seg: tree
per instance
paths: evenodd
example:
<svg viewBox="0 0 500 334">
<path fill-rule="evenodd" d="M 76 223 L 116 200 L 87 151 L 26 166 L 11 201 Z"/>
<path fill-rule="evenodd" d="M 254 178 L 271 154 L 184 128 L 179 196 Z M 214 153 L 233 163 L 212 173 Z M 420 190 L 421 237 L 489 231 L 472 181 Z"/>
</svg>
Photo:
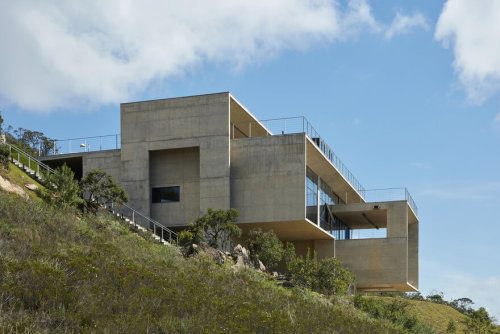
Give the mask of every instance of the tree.
<svg viewBox="0 0 500 334">
<path fill-rule="evenodd" d="M 343 296 L 355 283 L 355 275 L 347 269 L 342 267 L 342 263 L 338 259 L 329 257 L 325 258 L 321 260 L 317 260 L 316 254 L 314 251 L 312 257 L 309 248 L 306 257 L 296 257 L 292 243 L 287 243 L 285 253 L 286 265 L 294 283 L 300 286 L 305 287 L 317 292 L 329 295 L 336 295 Z"/>
<path fill-rule="evenodd" d="M 469 316 L 464 322 L 467 327 L 465 331 L 467 333 L 496 333 L 495 327 L 497 327 L 493 325 L 495 319 L 490 316 L 484 307 L 481 307 L 477 310 L 473 311 Z"/>
<path fill-rule="evenodd" d="M 241 236 L 241 230 L 234 221 L 239 216 L 239 212 L 235 209 L 224 210 L 220 209 L 216 210 L 209 208 L 208 213 L 198 218 L 193 222 L 189 223 L 186 232 L 182 233 L 182 239 L 191 241 L 192 242 L 206 241 L 211 247 L 226 249 L 230 242 L 231 238 Z"/>
<path fill-rule="evenodd" d="M 80 188 L 76 179 L 75 181 L 73 172 L 65 163 L 63 166 L 57 167 L 52 175 L 50 172 L 44 174 L 45 191 L 39 191 L 39 195 L 48 202 L 60 207 L 75 207 L 83 202 L 80 196 Z"/>
<path fill-rule="evenodd" d="M 112 202 L 117 205 L 121 205 L 129 201 L 128 196 L 124 189 L 119 186 L 113 178 L 101 169 L 94 169 L 87 172 L 80 182 L 80 188 L 81 196 L 84 201 L 84 210 L 91 213 L 96 214 L 99 207 L 99 203 L 108 203 Z"/>
<path fill-rule="evenodd" d="M 10 168 L 9 167 L 9 161 L 10 151 L 8 146 L 0 143 L 0 166 L 2 166 L 6 169 Z"/>
<path fill-rule="evenodd" d="M 0 110 L 0 136 L 2 133 L 2 126 L 4 121 L 1 114 L 2 113 Z"/>
<path fill-rule="evenodd" d="M 275 233 L 271 230 L 268 232 L 264 232 L 259 228 L 255 229 L 252 229 L 249 233 L 246 241 L 247 247 L 250 251 L 250 255 L 252 258 L 261 260 L 267 269 L 275 268 L 283 257 L 284 253 L 284 248 L 282 242 L 278 238 Z"/>
</svg>

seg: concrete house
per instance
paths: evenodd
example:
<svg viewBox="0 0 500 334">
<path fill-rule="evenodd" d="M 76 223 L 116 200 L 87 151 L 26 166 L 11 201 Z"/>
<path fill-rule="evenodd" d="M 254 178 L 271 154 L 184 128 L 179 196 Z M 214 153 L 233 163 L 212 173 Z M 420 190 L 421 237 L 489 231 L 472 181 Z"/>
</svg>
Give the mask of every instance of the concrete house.
<svg viewBox="0 0 500 334">
<path fill-rule="evenodd" d="M 417 208 L 407 189 L 366 190 L 356 179 L 304 117 L 259 121 L 230 92 L 212 94 L 121 104 L 121 135 L 116 135 L 54 142 L 54 154 L 41 159 L 54 167 L 65 162 L 80 176 L 90 169 L 101 168 L 111 174 L 129 194 L 131 205 L 173 230 L 179 230 L 211 208 L 218 209 L 236 208 L 240 213 L 238 223 L 245 233 L 256 227 L 274 231 L 281 240 L 294 242 L 298 253 L 305 254 L 308 248 L 315 250 L 319 258 L 336 256 L 357 275 L 359 289 L 369 291 L 416 291 L 418 287 L 418 225 Z M 378 237 L 356 237 L 372 233 L 376 232 Z"/>
</svg>

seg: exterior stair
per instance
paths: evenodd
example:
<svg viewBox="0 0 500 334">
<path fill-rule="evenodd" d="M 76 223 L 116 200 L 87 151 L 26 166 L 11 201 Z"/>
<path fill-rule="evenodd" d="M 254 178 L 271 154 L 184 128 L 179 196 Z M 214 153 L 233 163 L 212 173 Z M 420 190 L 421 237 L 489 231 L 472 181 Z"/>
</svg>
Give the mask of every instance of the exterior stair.
<svg viewBox="0 0 500 334">
<path fill-rule="evenodd" d="M 116 206 L 112 203 L 103 206 L 117 216 L 117 219 L 127 224 L 133 229 L 146 233 L 151 233 L 153 238 L 161 244 L 166 245 L 178 245 L 178 235 L 174 232 L 155 220 L 126 204 Z M 38 181 L 43 181 L 43 173 L 49 173 L 53 174 L 54 170 L 50 167 L 12 144 L 4 143 L 0 142 L 0 145 L 5 145 L 9 146 L 10 152 L 10 158 L 11 162 L 24 171 L 32 178 Z M 27 161 L 28 165 L 24 164 L 21 160 Z"/>
</svg>

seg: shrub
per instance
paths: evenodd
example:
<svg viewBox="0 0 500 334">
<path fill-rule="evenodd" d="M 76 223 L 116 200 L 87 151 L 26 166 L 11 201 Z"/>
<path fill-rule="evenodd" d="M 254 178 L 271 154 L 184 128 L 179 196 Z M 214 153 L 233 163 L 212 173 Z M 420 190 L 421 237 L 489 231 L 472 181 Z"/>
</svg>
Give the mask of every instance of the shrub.
<svg viewBox="0 0 500 334">
<path fill-rule="evenodd" d="M 455 333 L 457 332 L 457 328 L 456 321 L 452 318 L 450 318 L 447 326 L 446 333 L 451 333 L 449 334 Z"/>
<path fill-rule="evenodd" d="M 348 291 L 350 287 L 354 286 L 356 276 L 347 269 L 342 267 L 342 263 L 337 258 L 325 258 L 318 261 L 314 251 L 312 257 L 309 250 L 305 258 L 296 256 L 292 244 L 287 242 L 285 254 L 287 268 L 295 284 L 308 288 L 314 291 L 328 295 L 335 295 L 342 296 Z"/>
<path fill-rule="evenodd" d="M 83 202 L 80 196 L 80 188 L 77 180 L 74 179 L 74 174 L 70 168 L 65 164 L 63 166 L 57 167 L 52 175 L 50 172 L 45 173 L 44 178 L 45 190 L 38 192 L 39 196 L 48 202 L 60 207 L 75 207 Z"/>
<path fill-rule="evenodd" d="M 409 313 L 407 309 L 410 305 L 408 301 L 397 299 L 387 302 L 380 298 L 366 298 L 358 295 L 354 299 L 354 306 L 359 309 L 369 314 L 376 319 L 386 319 L 402 329 L 414 333 L 434 333 L 435 331 L 432 326 L 424 324 L 419 320 L 417 316 Z"/>
<path fill-rule="evenodd" d="M 0 144 L 0 166 L 2 166 L 6 169 L 10 168 L 9 167 L 9 161 L 10 151 L 8 146 Z"/>
<path fill-rule="evenodd" d="M 275 268 L 283 257 L 284 253 L 284 248 L 282 243 L 273 231 L 265 232 L 258 228 L 256 229 L 252 229 L 249 233 L 246 241 L 247 247 L 249 250 L 252 258 L 261 260 L 267 269 Z"/>
<path fill-rule="evenodd" d="M 196 219 L 195 221 L 188 224 L 188 228 L 181 235 L 181 240 L 186 241 L 195 242 L 206 241 L 211 247 L 227 249 L 231 238 L 241 236 L 241 230 L 234 221 L 239 216 L 239 212 L 235 209 L 224 210 L 220 209 L 216 210 L 209 208 L 208 213 Z"/>
<path fill-rule="evenodd" d="M 114 204 L 121 205 L 129 201 L 128 196 L 124 189 L 119 186 L 113 178 L 101 169 L 94 169 L 87 172 L 80 182 L 80 187 L 81 195 L 84 200 L 84 209 L 88 212 L 96 214 L 99 207 L 99 202 L 107 202 L 105 203 L 113 202 Z"/>
</svg>

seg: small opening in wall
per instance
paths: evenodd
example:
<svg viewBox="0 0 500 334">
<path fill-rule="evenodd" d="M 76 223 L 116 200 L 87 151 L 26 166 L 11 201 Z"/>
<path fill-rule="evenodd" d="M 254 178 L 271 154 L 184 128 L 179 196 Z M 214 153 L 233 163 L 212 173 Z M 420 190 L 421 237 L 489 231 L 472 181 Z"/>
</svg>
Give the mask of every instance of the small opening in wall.
<svg viewBox="0 0 500 334">
<path fill-rule="evenodd" d="M 178 186 L 172 186 L 170 187 L 164 187 L 152 188 L 152 202 L 155 203 L 179 202 L 180 198 L 180 187 Z"/>
</svg>

